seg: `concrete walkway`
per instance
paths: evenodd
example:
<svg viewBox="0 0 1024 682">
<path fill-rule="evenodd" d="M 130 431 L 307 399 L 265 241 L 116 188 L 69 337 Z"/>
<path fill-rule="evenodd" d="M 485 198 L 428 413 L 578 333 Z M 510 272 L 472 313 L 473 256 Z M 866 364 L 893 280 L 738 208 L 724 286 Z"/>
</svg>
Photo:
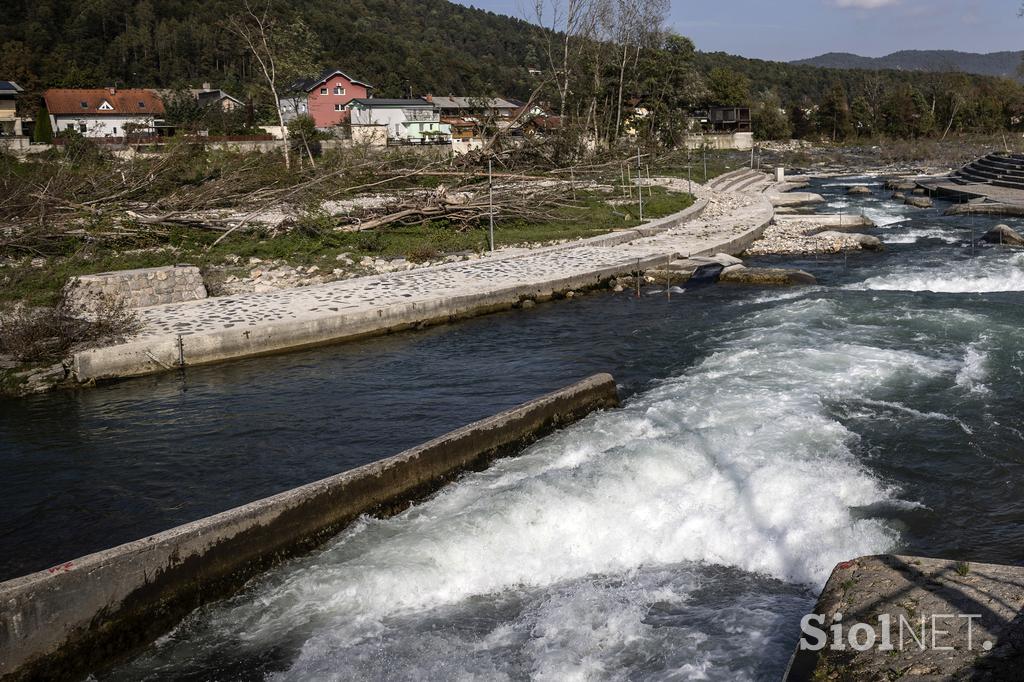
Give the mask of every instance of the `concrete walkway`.
<svg viewBox="0 0 1024 682">
<path fill-rule="evenodd" d="M 568 291 L 595 287 L 611 278 L 664 265 L 674 259 L 718 253 L 739 253 L 756 240 L 773 217 L 774 209 L 763 193 L 770 181 L 764 174 L 741 170 L 720 177 L 707 187 L 692 185 L 699 201 L 687 211 L 635 228 L 557 246 L 398 273 L 378 275 L 268 293 L 248 294 L 140 309 L 143 330 L 127 343 L 79 352 L 74 357 L 74 374 L 79 382 L 160 372 L 180 367 L 287 350 L 438 323 L 513 307 L 525 300 L 543 301 Z M 668 179 L 658 182 L 678 191 L 687 191 L 687 181 Z"/>
</svg>

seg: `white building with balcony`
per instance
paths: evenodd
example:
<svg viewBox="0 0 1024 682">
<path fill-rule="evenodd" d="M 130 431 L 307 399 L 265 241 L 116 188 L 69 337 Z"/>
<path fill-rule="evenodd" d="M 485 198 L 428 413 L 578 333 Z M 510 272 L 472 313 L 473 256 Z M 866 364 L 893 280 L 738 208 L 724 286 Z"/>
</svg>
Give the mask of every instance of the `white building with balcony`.
<svg viewBox="0 0 1024 682">
<path fill-rule="evenodd" d="M 451 144 L 451 127 L 440 122 L 440 109 L 425 99 L 396 99 L 371 98 L 354 100 L 348 105 L 353 140 L 378 144 L 383 139 L 389 144 Z"/>
</svg>

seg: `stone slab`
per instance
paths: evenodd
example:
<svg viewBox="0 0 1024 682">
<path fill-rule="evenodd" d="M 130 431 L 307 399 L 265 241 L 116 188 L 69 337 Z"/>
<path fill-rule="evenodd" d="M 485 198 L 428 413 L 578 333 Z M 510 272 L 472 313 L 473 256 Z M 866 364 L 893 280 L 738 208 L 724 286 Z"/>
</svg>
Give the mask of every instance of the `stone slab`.
<svg viewBox="0 0 1024 682">
<path fill-rule="evenodd" d="M 814 612 L 823 619 L 809 624 L 827 633 L 821 651 L 797 648 L 785 677 L 786 682 L 915 680 L 920 681 L 970 680 L 980 682 L 1024 679 L 1024 567 L 950 561 L 908 556 L 882 555 L 861 558 L 837 565 L 821 594 Z M 819 635 L 812 633 L 802 636 L 807 646 L 818 647 L 822 641 Z M 855 641 L 860 649 L 873 639 L 875 645 L 858 651 L 849 638 L 856 627 Z M 838 623 L 844 627 L 839 639 L 830 628 Z M 888 632 L 888 651 L 884 644 L 883 632 Z M 844 648 L 832 649 L 838 639 Z"/>
</svg>

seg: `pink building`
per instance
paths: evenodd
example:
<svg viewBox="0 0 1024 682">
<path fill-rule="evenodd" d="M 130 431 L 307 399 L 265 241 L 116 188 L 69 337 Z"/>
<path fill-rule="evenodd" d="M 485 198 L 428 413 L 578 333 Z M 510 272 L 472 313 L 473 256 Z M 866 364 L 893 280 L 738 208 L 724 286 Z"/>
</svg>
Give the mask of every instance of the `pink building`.
<svg viewBox="0 0 1024 682">
<path fill-rule="evenodd" d="M 292 88 L 299 93 L 305 92 L 307 106 L 305 113 L 312 117 L 318 128 L 328 128 L 348 121 L 349 114 L 345 106 L 354 99 L 366 99 L 373 86 L 351 78 L 342 71 L 335 69 L 329 69 L 317 77 L 296 83 Z"/>
</svg>

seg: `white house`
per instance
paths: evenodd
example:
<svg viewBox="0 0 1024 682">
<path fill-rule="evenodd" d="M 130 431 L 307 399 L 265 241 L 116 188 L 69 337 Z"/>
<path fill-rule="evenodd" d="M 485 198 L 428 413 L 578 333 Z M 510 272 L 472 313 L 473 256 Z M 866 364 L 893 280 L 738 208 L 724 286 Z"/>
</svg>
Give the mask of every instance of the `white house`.
<svg viewBox="0 0 1024 682">
<path fill-rule="evenodd" d="M 353 139 L 357 141 L 377 142 L 384 136 L 388 143 L 397 144 L 451 144 L 451 127 L 440 122 L 440 109 L 425 99 L 395 99 L 371 98 L 353 100 L 348 106 Z"/>
<path fill-rule="evenodd" d="M 159 97 L 152 90 L 138 89 L 101 88 L 97 89 L 49 89 L 43 95 L 55 137 L 68 130 L 74 130 L 87 137 L 98 138 L 124 138 L 126 123 L 135 126 L 135 132 L 154 133 L 157 122 L 164 118 L 164 106 Z"/>
</svg>

